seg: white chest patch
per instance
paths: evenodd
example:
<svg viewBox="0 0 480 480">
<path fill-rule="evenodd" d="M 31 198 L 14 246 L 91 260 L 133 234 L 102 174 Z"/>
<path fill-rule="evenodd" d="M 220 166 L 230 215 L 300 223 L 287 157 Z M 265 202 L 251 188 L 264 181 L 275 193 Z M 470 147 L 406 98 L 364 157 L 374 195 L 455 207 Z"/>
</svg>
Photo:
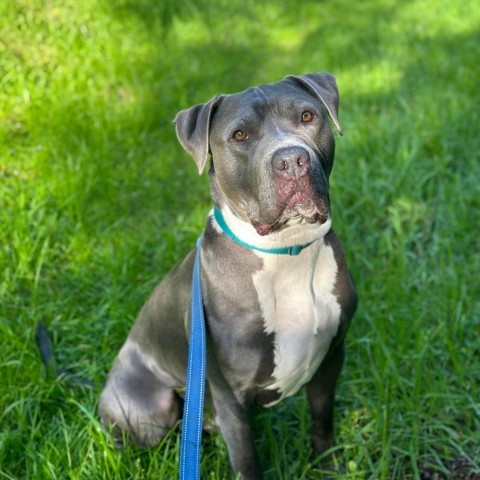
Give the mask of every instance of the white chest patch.
<svg viewBox="0 0 480 480">
<path fill-rule="evenodd" d="M 265 332 L 274 334 L 274 361 L 273 382 L 266 388 L 279 390 L 281 397 L 273 405 L 285 397 L 292 395 L 298 391 L 300 387 L 310 380 L 326 355 L 332 339 L 337 332 L 340 319 L 340 307 L 333 292 L 338 268 L 334 257 L 333 250 L 320 239 L 296 256 L 256 253 L 264 262 L 263 269 L 253 274 L 253 282 L 256 289 L 265 324 Z"/>
</svg>

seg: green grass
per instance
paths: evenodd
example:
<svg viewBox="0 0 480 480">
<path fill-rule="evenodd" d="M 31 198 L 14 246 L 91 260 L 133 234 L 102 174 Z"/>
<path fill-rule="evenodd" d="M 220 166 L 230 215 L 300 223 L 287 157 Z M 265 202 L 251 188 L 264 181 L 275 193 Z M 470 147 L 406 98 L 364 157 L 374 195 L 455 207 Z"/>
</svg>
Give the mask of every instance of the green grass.
<svg viewBox="0 0 480 480">
<path fill-rule="evenodd" d="M 438 472 L 439 478 L 460 478 L 454 467 L 461 458 L 473 479 L 480 474 L 480 243 L 480 156 L 479 113 L 480 8 L 476 0 L 361 1 L 233 1 L 163 2 L 151 0 L 5 0 L 0 3 L 0 426 L 0 479 L 123 479 L 176 478 L 179 442 L 178 430 L 169 434 L 158 448 L 148 451 L 131 447 L 120 453 L 104 433 L 95 414 L 99 390 L 70 389 L 45 374 L 33 337 L 38 320 L 51 329 L 58 361 L 73 372 L 99 381 L 103 380 L 138 311 L 154 285 L 193 244 L 210 204 L 207 182 L 177 143 L 171 121 L 177 111 L 221 92 L 233 92 L 294 73 L 325 70 L 336 74 L 341 94 L 340 118 L 345 135 L 339 139 L 331 189 L 334 225 L 343 241 L 362 301 L 347 338 L 347 360 L 338 391 L 336 417 L 337 440 L 343 449 L 348 479 L 421 479 L 423 468 Z M 258 447 L 267 479 L 321 479 L 307 436 L 309 418 L 305 398 L 300 394 L 271 409 L 257 412 Z M 203 479 L 229 478 L 229 462 L 221 436 L 214 435 L 204 440 Z"/>
</svg>

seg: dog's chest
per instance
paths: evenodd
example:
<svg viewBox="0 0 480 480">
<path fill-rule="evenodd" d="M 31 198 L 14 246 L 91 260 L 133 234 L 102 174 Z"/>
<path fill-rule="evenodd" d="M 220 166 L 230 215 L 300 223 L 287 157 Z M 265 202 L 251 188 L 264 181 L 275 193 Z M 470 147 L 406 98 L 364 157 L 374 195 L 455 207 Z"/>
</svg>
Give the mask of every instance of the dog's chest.
<svg viewBox="0 0 480 480">
<path fill-rule="evenodd" d="M 326 354 L 332 340 L 338 329 L 340 318 L 340 306 L 333 292 L 338 270 L 332 248 L 321 240 L 301 252 L 299 256 L 260 254 L 264 262 L 263 269 L 253 274 L 253 281 L 257 294 L 267 333 L 274 335 L 274 360 L 273 381 L 264 388 L 280 391 L 280 397 L 275 403 L 285 397 L 292 395 L 313 376 Z"/>
</svg>

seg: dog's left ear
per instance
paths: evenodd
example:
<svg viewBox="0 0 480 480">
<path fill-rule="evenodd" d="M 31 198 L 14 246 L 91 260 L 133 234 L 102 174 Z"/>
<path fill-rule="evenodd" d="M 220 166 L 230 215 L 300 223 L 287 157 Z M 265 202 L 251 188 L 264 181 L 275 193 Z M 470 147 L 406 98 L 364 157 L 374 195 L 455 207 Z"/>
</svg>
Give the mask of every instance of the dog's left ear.
<svg viewBox="0 0 480 480">
<path fill-rule="evenodd" d="M 328 73 L 313 73 L 300 76 L 289 76 L 285 77 L 285 80 L 291 80 L 298 84 L 321 100 L 327 111 L 330 118 L 339 134 L 343 136 L 343 133 L 338 119 L 339 97 L 338 89 L 336 83 L 335 77 Z"/>
<path fill-rule="evenodd" d="M 221 95 L 217 95 L 208 102 L 204 104 L 200 104 L 181 111 L 176 116 L 174 122 L 177 136 L 181 145 L 192 157 L 195 161 L 199 170 L 199 174 L 202 174 L 208 159 L 209 149 L 209 138 L 211 118 L 215 107 L 217 106 L 223 97 Z"/>
</svg>

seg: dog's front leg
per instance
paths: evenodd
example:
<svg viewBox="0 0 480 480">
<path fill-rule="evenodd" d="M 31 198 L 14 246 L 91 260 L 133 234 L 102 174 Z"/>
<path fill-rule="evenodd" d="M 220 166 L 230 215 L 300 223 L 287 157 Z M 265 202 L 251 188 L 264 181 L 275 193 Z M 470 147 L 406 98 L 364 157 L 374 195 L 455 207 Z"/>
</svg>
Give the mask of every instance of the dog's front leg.
<svg viewBox="0 0 480 480">
<path fill-rule="evenodd" d="M 312 418 L 311 436 L 314 448 L 317 454 L 321 455 L 334 446 L 334 421 L 333 414 L 336 383 L 342 368 L 344 360 L 344 348 L 343 343 L 334 348 L 327 356 L 322 363 L 314 376 L 306 386 L 307 395 L 311 410 Z M 326 457 L 323 462 L 326 466 L 332 464 L 336 454 L 331 454 Z"/>
<path fill-rule="evenodd" d="M 231 464 L 235 475 L 240 474 L 241 480 L 259 480 L 263 478 L 254 446 L 253 435 L 250 416 L 247 408 L 243 406 L 238 402 L 230 388 L 223 384 L 221 386 L 210 383 L 210 388 L 215 414 L 215 420 L 220 429 L 228 450 Z"/>
</svg>

